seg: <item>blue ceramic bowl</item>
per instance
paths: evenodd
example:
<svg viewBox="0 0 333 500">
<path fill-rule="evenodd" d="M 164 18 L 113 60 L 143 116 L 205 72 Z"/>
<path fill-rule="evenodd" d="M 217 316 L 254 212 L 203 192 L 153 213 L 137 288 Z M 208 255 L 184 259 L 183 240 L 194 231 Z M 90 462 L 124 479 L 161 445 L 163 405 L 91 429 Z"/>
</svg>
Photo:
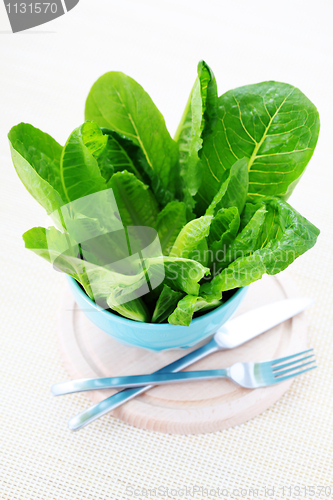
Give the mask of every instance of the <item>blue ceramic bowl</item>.
<svg viewBox="0 0 333 500">
<path fill-rule="evenodd" d="M 118 341 L 123 344 L 144 348 L 155 351 L 178 348 L 185 348 L 193 346 L 211 335 L 232 316 L 243 300 L 248 287 L 241 288 L 227 301 L 219 307 L 199 317 L 193 319 L 189 327 L 166 324 L 157 324 L 138 322 L 127 319 L 117 315 L 100 307 L 89 298 L 76 281 L 67 275 L 69 286 L 76 302 L 81 309 L 91 322 Z"/>
</svg>

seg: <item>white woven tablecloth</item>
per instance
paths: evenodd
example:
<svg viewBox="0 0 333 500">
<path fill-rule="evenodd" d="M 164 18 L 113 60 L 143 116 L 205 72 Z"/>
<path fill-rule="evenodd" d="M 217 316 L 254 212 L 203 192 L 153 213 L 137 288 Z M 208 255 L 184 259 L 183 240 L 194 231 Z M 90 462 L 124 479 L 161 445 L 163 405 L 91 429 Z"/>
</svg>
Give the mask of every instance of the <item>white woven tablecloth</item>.
<svg viewBox="0 0 333 500">
<path fill-rule="evenodd" d="M 274 498 L 289 498 L 289 487 L 302 486 L 332 486 L 333 431 L 332 362 L 333 355 L 332 258 L 333 147 L 332 2 L 281 0 L 277 2 L 258 1 L 114 0 L 82 0 L 74 10 L 53 22 L 23 34 L 11 35 L 1 3 L 0 10 L 0 158 L 1 163 L 0 202 L 1 215 L 0 386 L 0 498 L 8 500 L 23 499 L 104 499 L 145 498 L 143 488 L 175 489 L 162 498 L 179 498 L 183 487 L 207 487 L 208 498 L 218 498 L 213 489 L 224 489 L 224 498 L 251 497 L 248 488 L 258 488 L 260 497 L 265 498 L 265 488 L 275 488 Z M 170 131 L 174 132 L 196 74 L 196 63 L 203 57 L 216 73 L 220 93 L 240 85 L 272 79 L 295 84 L 318 106 L 321 118 L 321 133 L 316 152 L 304 177 L 290 200 L 293 206 L 323 231 L 315 248 L 291 265 L 290 273 L 302 293 L 317 299 L 308 314 L 310 341 L 316 352 L 319 368 L 295 381 L 290 391 L 275 405 L 259 417 L 237 428 L 211 434 L 195 436 L 173 436 L 139 430 L 107 416 L 75 435 L 67 430 L 66 421 L 89 405 L 84 395 L 53 399 L 50 393 L 50 384 L 68 378 L 59 356 L 56 337 L 57 317 L 65 279 L 41 259 L 24 249 L 21 234 L 30 227 L 46 224 L 43 211 L 21 184 L 11 163 L 6 135 L 11 126 L 24 120 L 46 131 L 63 144 L 72 130 L 83 121 L 84 100 L 93 82 L 107 70 L 122 70 L 141 83 L 164 114 Z M 182 498 L 191 498 L 192 490 L 187 490 Z M 195 498 L 203 498 L 205 491 L 199 490 Z M 135 498 L 132 487 L 138 488 Z"/>
</svg>

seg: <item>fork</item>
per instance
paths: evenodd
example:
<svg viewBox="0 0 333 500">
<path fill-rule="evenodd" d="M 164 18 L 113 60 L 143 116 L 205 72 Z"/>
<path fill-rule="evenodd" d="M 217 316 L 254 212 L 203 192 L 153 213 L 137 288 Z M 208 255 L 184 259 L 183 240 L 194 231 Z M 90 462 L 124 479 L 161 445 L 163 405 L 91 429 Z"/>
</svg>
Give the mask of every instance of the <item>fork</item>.
<svg viewBox="0 0 333 500">
<path fill-rule="evenodd" d="M 52 386 L 52 392 L 55 396 L 79 392 L 94 390 L 119 388 L 117 389 L 141 387 L 150 384 L 159 385 L 174 383 L 178 383 L 186 381 L 209 380 L 219 378 L 227 378 L 231 380 L 242 387 L 252 389 L 268 386 L 281 382 L 304 373 L 315 368 L 313 364 L 315 362 L 313 349 L 309 349 L 289 356 L 269 361 L 261 362 L 239 362 L 228 368 L 211 370 L 181 372 L 175 373 L 155 373 L 148 375 L 125 376 L 106 378 L 84 379 L 56 384 Z"/>
</svg>

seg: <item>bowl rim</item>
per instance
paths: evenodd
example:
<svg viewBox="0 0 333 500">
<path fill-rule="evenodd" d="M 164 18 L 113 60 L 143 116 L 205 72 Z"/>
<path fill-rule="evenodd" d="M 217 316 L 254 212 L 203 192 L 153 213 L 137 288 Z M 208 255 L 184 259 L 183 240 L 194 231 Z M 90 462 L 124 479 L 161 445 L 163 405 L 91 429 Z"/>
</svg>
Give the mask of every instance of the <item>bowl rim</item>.
<svg viewBox="0 0 333 500">
<path fill-rule="evenodd" d="M 170 329 L 170 327 L 177 328 L 190 328 L 179 325 L 172 325 L 168 323 L 148 323 L 131 320 L 115 314 L 110 311 L 104 309 L 90 299 L 86 293 L 72 276 L 66 275 L 70 288 L 74 288 L 84 301 L 88 303 L 92 308 L 99 312 L 108 320 L 112 319 L 119 323 L 134 327 L 134 325 L 156 330 L 157 326 L 160 330 L 166 329 Z M 249 286 L 242 286 L 236 291 L 232 297 L 218 307 L 197 318 L 193 318 L 189 326 L 204 320 L 209 316 L 217 314 L 233 300 L 243 293 Z"/>
</svg>

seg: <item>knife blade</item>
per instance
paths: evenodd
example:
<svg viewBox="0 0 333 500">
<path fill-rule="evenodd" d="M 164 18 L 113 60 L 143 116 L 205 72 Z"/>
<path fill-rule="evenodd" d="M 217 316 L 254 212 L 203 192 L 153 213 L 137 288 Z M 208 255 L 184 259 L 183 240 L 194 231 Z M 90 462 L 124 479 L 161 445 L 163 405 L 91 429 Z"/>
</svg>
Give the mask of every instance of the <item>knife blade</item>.
<svg viewBox="0 0 333 500">
<path fill-rule="evenodd" d="M 278 301 L 262 306 L 236 317 L 228 322 L 219 329 L 215 335 L 215 339 L 221 348 L 228 349 L 236 347 L 246 342 L 270 329 L 279 324 L 293 317 L 307 308 L 313 303 L 313 299 L 307 298 L 291 298 Z"/>
</svg>

